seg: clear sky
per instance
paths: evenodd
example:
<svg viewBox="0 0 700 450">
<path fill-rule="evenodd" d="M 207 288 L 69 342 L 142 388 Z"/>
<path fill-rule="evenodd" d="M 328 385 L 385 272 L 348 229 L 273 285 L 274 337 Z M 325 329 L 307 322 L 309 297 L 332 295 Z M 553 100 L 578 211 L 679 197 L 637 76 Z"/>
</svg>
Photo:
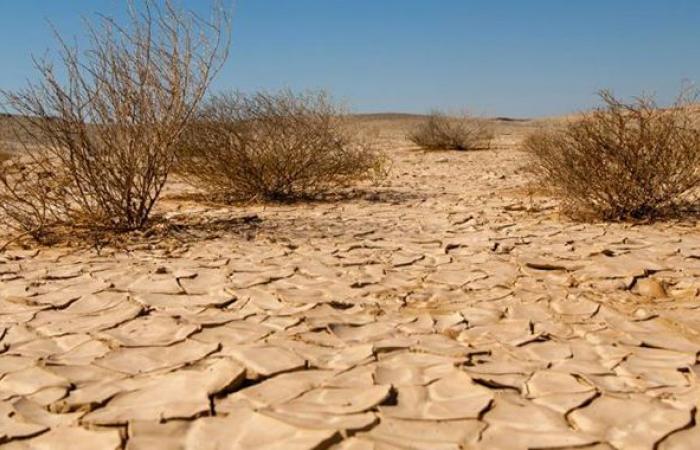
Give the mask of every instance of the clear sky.
<svg viewBox="0 0 700 450">
<path fill-rule="evenodd" d="M 236 0 L 232 55 L 214 87 L 220 89 L 325 88 L 357 111 L 370 112 L 386 111 L 423 112 L 432 108 L 465 109 L 482 114 L 522 117 L 561 114 L 595 105 L 595 91 L 606 87 L 625 97 L 643 92 L 656 93 L 662 101 L 673 97 L 684 80 L 700 83 L 700 0 Z M 69 38 L 80 37 L 81 16 L 89 17 L 96 11 L 116 14 L 124 0 L 0 0 L 0 87 L 14 89 L 33 76 L 30 54 L 40 55 L 55 47 L 48 21 Z M 204 11 L 207 0 L 178 0 L 190 8 Z"/>
</svg>

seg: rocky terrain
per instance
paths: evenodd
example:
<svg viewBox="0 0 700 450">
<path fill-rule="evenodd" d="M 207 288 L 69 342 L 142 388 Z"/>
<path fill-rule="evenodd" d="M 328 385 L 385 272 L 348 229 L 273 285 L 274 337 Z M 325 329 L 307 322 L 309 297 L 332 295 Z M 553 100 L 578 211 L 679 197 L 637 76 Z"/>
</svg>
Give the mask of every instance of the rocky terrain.
<svg viewBox="0 0 700 450">
<path fill-rule="evenodd" d="M 581 224 L 561 218 L 552 199 L 531 195 L 518 143 L 525 131 L 541 123 L 500 121 L 497 145 L 490 151 L 426 153 L 411 147 L 402 137 L 410 119 L 367 117 L 362 122 L 393 158 L 393 175 L 385 182 L 311 204 L 223 206 L 194 202 L 174 183 L 160 208 L 174 223 L 196 217 L 203 226 L 181 231 L 174 238 L 144 237 L 143 242 L 112 250 L 109 246 L 30 248 L 11 247 L 0 255 L 0 441 L 6 449 L 471 449 L 587 448 L 592 449 L 694 449 L 700 436 L 697 419 L 700 336 L 700 231 L 695 223 L 619 224 Z"/>
</svg>

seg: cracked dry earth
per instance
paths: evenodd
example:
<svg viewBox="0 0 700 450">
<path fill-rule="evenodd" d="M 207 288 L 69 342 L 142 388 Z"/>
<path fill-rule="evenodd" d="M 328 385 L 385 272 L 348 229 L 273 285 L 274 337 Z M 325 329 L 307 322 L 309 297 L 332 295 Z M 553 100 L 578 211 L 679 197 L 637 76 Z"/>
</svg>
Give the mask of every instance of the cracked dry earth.
<svg viewBox="0 0 700 450">
<path fill-rule="evenodd" d="M 397 449 L 524 448 L 663 449 L 697 448 L 700 431 L 695 422 L 700 396 L 698 356 L 700 349 L 700 233 L 690 224 L 623 225 L 570 223 L 557 216 L 552 200 L 522 195 L 526 181 L 515 135 L 501 135 L 497 150 L 472 153 L 422 153 L 398 139 L 383 139 L 394 160 L 393 178 L 364 198 L 297 206 L 248 207 L 235 213 L 257 211 L 263 222 L 251 236 L 224 235 L 171 247 L 135 248 L 129 252 L 64 249 L 13 250 L 0 255 L 0 441 L 6 449 Z M 215 217 L 232 211 L 185 203 L 179 212 Z"/>
</svg>

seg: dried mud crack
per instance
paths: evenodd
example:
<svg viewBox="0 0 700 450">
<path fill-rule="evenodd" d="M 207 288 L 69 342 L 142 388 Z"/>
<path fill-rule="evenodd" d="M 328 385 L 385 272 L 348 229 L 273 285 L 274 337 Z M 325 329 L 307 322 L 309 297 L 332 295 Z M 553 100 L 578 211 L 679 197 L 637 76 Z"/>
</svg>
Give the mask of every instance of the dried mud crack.
<svg viewBox="0 0 700 450">
<path fill-rule="evenodd" d="M 175 230 L 183 239 L 130 248 L 11 248 L 0 254 L 0 444 L 7 449 L 59 448 L 84 449 L 258 449 L 269 448 L 328 449 L 591 448 L 678 449 L 696 446 L 700 336 L 700 232 L 688 224 L 605 225 L 569 223 L 553 215 L 550 199 L 520 195 L 526 182 L 515 143 L 502 137 L 498 149 L 473 153 L 418 152 L 387 130 L 385 144 L 393 159 L 396 176 L 371 189 L 378 193 L 289 206 L 249 206 L 233 212 L 192 202 L 172 183 L 160 213 L 179 218 L 202 215 L 202 224 Z M 250 234 L 236 233 L 237 224 L 250 228 Z"/>
</svg>

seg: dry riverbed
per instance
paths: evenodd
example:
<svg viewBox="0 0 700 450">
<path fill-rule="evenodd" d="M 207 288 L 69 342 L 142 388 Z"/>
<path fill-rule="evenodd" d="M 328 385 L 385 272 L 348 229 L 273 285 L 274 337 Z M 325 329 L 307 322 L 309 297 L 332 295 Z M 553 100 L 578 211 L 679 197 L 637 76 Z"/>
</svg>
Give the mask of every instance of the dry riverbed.
<svg viewBox="0 0 700 450">
<path fill-rule="evenodd" d="M 466 153 L 417 151 L 387 126 L 388 120 L 377 120 L 373 136 L 386 147 L 394 162 L 391 177 L 380 185 L 311 204 L 226 208 L 184 200 L 173 184 L 161 208 L 170 218 L 197 217 L 201 223 L 231 225 L 202 227 L 175 239 L 122 249 L 60 247 L 10 250 L 0 255 L 0 441 L 9 449 L 222 449 L 343 449 L 576 448 L 662 449 L 693 448 L 700 438 L 695 416 L 700 394 L 697 357 L 700 350 L 700 230 L 692 222 L 645 225 L 572 223 L 560 217 L 551 198 L 529 196 L 523 156 L 517 149 L 520 125 L 503 126 L 494 150 Z"/>
</svg>

